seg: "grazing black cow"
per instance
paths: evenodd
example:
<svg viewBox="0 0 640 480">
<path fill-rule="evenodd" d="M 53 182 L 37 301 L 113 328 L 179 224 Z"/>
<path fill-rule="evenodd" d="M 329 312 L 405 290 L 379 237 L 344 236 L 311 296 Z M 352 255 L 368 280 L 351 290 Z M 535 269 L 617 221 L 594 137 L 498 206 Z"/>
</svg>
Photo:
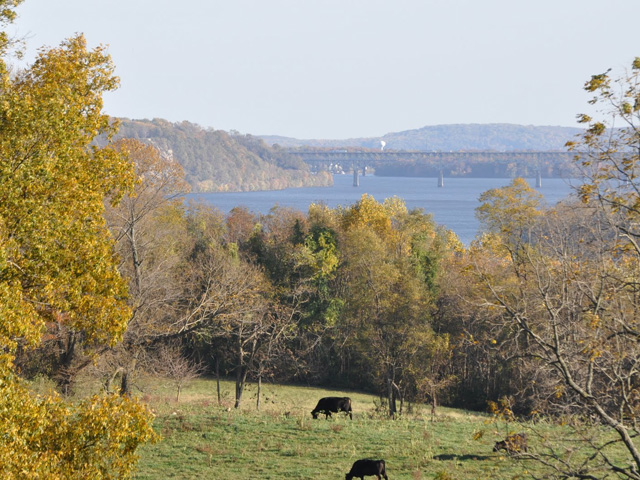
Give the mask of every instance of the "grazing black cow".
<svg viewBox="0 0 640 480">
<path fill-rule="evenodd" d="M 527 443 L 527 438 L 526 433 L 518 433 L 516 434 L 509 435 L 503 440 L 495 443 L 493 450 L 494 452 L 498 452 L 499 450 L 503 449 L 509 454 L 525 452 L 528 450 Z"/>
<path fill-rule="evenodd" d="M 324 413 L 327 419 L 330 417 L 332 412 L 338 413 L 336 412 L 344 411 L 352 419 L 351 399 L 348 397 L 324 397 L 319 400 L 317 405 L 311 413 L 314 419 L 317 419 L 319 413 Z"/>
<path fill-rule="evenodd" d="M 351 480 L 355 477 L 358 477 L 362 480 L 364 480 L 364 476 L 370 476 L 374 475 L 380 480 L 382 475 L 385 480 L 389 480 L 386 471 L 385 460 L 378 460 L 362 459 L 356 461 L 351 468 L 350 472 L 346 474 L 345 480 Z"/>
</svg>

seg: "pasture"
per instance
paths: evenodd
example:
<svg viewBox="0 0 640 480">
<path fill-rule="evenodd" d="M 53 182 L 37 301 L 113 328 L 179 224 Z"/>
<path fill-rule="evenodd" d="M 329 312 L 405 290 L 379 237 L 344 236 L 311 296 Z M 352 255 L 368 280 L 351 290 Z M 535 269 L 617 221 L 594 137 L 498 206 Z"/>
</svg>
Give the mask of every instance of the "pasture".
<svg viewBox="0 0 640 480">
<path fill-rule="evenodd" d="M 292 386 L 263 385 L 263 404 L 259 412 L 255 409 L 256 387 L 250 384 L 240 409 L 233 409 L 233 383 L 222 383 L 223 401 L 218 405 L 214 380 L 199 379 L 183 390 L 180 403 L 175 403 L 175 391 L 168 382 L 149 381 L 143 386 L 144 398 L 152 407 L 156 415 L 155 428 L 162 436 L 162 440 L 141 450 L 137 480 L 222 478 L 227 479 L 343 479 L 354 461 L 361 458 L 386 459 L 389 478 L 393 480 L 408 479 L 506 479 L 523 478 L 540 467 L 533 460 L 516 460 L 503 453 L 494 453 L 492 449 L 496 441 L 504 438 L 506 431 L 518 431 L 526 426 L 497 422 L 490 415 L 440 408 L 433 420 L 428 407 L 413 407 L 412 411 L 395 420 L 390 420 L 379 408 L 379 399 L 375 396 L 354 392 Z M 313 420 L 310 413 L 321 396 L 344 396 L 353 398 L 354 420 L 349 420 L 344 413 L 334 414 L 332 419 Z M 529 446 L 535 450 L 535 439 Z"/>
</svg>

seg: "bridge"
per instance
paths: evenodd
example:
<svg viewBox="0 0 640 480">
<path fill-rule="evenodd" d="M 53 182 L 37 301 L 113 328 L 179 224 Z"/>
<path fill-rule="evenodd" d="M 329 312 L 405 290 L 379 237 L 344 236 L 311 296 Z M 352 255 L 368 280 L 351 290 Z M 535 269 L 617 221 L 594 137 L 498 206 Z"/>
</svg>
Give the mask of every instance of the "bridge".
<svg viewBox="0 0 640 480">
<path fill-rule="evenodd" d="M 506 177 L 525 176 L 537 176 L 539 185 L 541 177 L 570 176 L 575 153 L 565 151 L 513 151 L 507 152 L 485 151 L 452 151 L 448 152 L 379 150 L 351 149 L 316 149 L 290 148 L 288 152 L 299 157 L 316 171 L 324 170 L 340 173 L 354 172 L 354 185 L 358 185 L 358 174 L 367 174 L 367 170 L 375 170 L 380 174 L 402 176 L 430 176 L 439 177 L 439 185 L 443 186 L 444 176 Z"/>
</svg>

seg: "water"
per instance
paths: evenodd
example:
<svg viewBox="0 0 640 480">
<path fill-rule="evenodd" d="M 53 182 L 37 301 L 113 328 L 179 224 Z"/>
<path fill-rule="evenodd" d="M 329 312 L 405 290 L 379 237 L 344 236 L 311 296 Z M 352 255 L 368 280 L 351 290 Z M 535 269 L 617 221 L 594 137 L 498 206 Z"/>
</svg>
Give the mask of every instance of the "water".
<svg viewBox="0 0 640 480">
<path fill-rule="evenodd" d="M 354 187 L 352 175 L 335 175 L 333 187 L 320 187 L 251 192 L 211 193 L 191 194 L 187 197 L 215 206 L 225 214 L 238 205 L 246 207 L 252 212 L 266 214 L 275 206 L 290 207 L 306 212 L 311 203 L 323 203 L 333 208 L 339 205 L 348 206 L 358 201 L 363 194 L 367 193 L 380 202 L 387 198 L 395 196 L 402 198 L 409 209 L 420 208 L 433 215 L 435 222 L 442 225 L 455 232 L 463 243 L 468 245 L 478 232 L 480 226 L 475 216 L 475 208 L 479 206 L 478 197 L 487 190 L 508 185 L 512 180 L 503 178 L 444 178 L 444 188 L 437 188 L 437 178 L 378 177 L 374 176 L 360 177 L 360 187 Z M 552 205 L 565 198 L 573 192 L 569 179 L 542 179 L 542 187 L 537 189 L 544 197 L 546 203 Z M 528 179 L 530 185 L 535 185 L 535 179 Z"/>
</svg>

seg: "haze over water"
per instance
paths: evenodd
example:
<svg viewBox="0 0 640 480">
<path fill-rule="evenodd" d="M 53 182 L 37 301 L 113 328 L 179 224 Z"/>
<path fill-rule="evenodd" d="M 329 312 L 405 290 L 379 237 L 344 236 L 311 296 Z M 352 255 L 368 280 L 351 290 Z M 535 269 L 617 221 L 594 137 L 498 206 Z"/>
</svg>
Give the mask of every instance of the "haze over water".
<svg viewBox="0 0 640 480">
<path fill-rule="evenodd" d="M 506 186 L 512 181 L 507 178 L 445 178 L 444 188 L 437 187 L 437 178 L 382 177 L 374 176 L 360 177 L 360 186 L 354 188 L 352 175 L 335 175 L 333 187 L 300 188 L 271 191 L 189 194 L 187 198 L 213 205 L 226 214 L 234 207 L 243 206 L 255 213 L 267 214 L 274 206 L 294 208 L 306 212 L 311 203 L 323 203 L 330 207 L 347 206 L 357 202 L 364 193 L 371 195 L 380 202 L 387 198 L 395 196 L 402 198 L 409 209 L 420 208 L 433 215 L 435 222 L 455 232 L 465 245 L 469 245 L 478 232 L 480 225 L 475 216 L 475 208 L 479 206 L 478 197 L 487 190 Z M 572 194 L 571 180 L 554 178 L 542 180 L 542 187 L 537 189 L 543 196 L 547 205 L 552 205 Z M 531 186 L 535 186 L 535 179 L 527 179 Z"/>
</svg>

